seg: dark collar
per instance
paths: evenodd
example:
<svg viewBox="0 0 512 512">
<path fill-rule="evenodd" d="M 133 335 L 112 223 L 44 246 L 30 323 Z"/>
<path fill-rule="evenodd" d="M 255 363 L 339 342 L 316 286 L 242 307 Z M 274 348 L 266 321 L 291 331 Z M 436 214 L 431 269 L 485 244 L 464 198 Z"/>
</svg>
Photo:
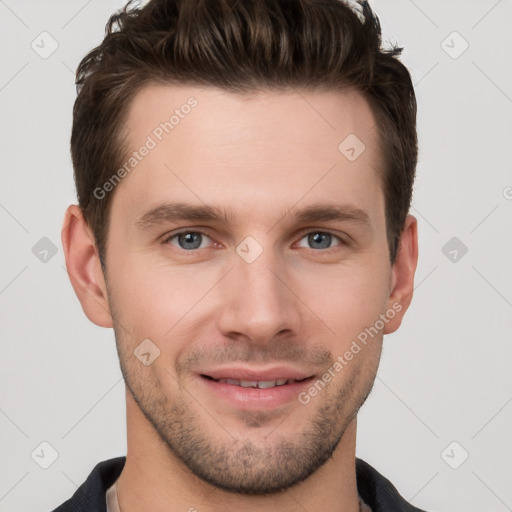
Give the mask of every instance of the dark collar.
<svg viewBox="0 0 512 512">
<path fill-rule="evenodd" d="M 106 491 L 120 475 L 127 458 L 123 456 L 103 461 L 96 465 L 86 480 L 77 490 L 71 498 L 55 509 L 53 512 L 106 512 Z M 367 463 L 361 459 L 356 458 L 356 473 L 358 492 L 366 504 L 370 506 L 373 512 L 424 512 L 410 504 L 402 498 L 392 483 Z"/>
</svg>

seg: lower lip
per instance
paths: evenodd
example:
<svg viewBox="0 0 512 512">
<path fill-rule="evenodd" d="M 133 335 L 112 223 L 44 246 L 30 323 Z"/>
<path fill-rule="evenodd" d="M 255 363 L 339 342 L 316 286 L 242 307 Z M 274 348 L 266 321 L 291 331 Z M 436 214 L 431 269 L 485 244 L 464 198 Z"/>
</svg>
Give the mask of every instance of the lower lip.
<svg viewBox="0 0 512 512">
<path fill-rule="evenodd" d="M 293 401 L 298 401 L 299 393 L 307 387 L 313 378 L 309 378 L 302 381 L 264 389 L 250 387 L 246 388 L 230 384 L 220 382 L 201 376 L 200 379 L 209 390 L 219 397 L 238 408 L 248 410 L 269 410 L 286 404 Z"/>
</svg>

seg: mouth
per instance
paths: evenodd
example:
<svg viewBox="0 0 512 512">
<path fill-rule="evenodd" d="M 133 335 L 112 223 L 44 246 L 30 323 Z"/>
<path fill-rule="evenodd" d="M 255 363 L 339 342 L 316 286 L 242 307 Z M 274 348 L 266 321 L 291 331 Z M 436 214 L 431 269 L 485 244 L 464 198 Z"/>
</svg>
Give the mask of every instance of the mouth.
<svg viewBox="0 0 512 512">
<path fill-rule="evenodd" d="M 277 368 L 261 371 L 245 368 L 231 368 L 207 371 L 199 374 L 200 382 L 211 399 L 212 395 L 224 405 L 228 405 L 230 409 L 258 411 L 269 410 L 298 402 L 298 397 L 301 391 L 314 379 L 314 375 L 288 368 Z"/>
<path fill-rule="evenodd" d="M 207 375 L 200 375 L 203 377 L 217 382 L 245 388 L 271 389 L 271 388 L 302 382 L 306 380 L 310 380 L 312 377 L 308 377 L 301 379 L 288 379 L 284 378 L 272 380 L 244 380 L 228 378 L 215 379 Z"/>
</svg>

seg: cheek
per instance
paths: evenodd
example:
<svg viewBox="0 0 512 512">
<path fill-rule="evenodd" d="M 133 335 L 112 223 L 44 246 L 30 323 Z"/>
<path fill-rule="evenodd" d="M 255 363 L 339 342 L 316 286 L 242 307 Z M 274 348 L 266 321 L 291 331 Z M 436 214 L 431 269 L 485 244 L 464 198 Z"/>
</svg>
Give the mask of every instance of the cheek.
<svg viewBox="0 0 512 512">
<path fill-rule="evenodd" d="M 130 333 L 131 343 L 136 344 L 146 338 L 150 339 L 169 355 L 170 351 L 177 352 L 181 349 L 174 340 L 183 338 L 183 331 L 191 332 L 195 329 L 190 325 L 198 315 L 202 305 L 206 304 L 205 296 L 215 285 L 222 274 L 212 269 L 194 269 L 190 266 L 170 266 L 161 261 L 141 255 L 123 258 L 123 265 L 116 268 L 112 275 L 112 298 L 118 319 Z"/>
<path fill-rule="evenodd" d="M 374 264 L 341 267 L 336 271 L 327 268 L 323 276 L 317 275 L 302 275 L 301 293 L 304 301 L 326 324 L 340 342 L 348 343 L 366 328 L 375 324 L 385 307 L 387 295 L 389 291 L 387 286 L 389 269 L 379 268 Z M 319 282 L 325 283 L 321 288 L 317 287 Z M 311 322 L 318 321 L 318 318 L 312 318 Z"/>
<path fill-rule="evenodd" d="M 186 312 L 187 297 L 183 286 L 175 272 L 168 272 L 158 271 L 153 267 L 137 260 L 125 261 L 123 267 L 119 267 L 112 274 L 112 282 L 111 293 L 119 319 L 124 323 L 129 330 L 146 337 L 162 338 Z"/>
</svg>

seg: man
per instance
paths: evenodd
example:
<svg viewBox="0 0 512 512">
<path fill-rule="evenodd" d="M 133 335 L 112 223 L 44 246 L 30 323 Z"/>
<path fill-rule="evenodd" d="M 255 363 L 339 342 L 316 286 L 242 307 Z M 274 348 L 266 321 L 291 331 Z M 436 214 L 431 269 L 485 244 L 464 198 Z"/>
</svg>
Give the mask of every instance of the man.
<svg viewBox="0 0 512 512">
<path fill-rule="evenodd" d="M 78 68 L 71 146 L 79 204 L 69 206 L 61 233 L 69 276 L 87 317 L 97 325 L 114 329 L 127 400 L 127 456 L 99 463 L 86 481 L 57 511 L 297 511 L 416 511 L 387 479 L 355 455 L 357 412 L 370 394 L 379 364 L 383 335 L 397 330 L 410 303 L 417 260 L 417 222 L 409 211 L 417 157 L 416 102 L 409 72 L 397 58 L 401 49 L 382 50 L 379 21 L 365 1 L 354 7 L 338 0 L 207 0 L 152 0 L 143 7 L 128 6 L 110 20 L 104 42 L 85 57 Z"/>
</svg>

